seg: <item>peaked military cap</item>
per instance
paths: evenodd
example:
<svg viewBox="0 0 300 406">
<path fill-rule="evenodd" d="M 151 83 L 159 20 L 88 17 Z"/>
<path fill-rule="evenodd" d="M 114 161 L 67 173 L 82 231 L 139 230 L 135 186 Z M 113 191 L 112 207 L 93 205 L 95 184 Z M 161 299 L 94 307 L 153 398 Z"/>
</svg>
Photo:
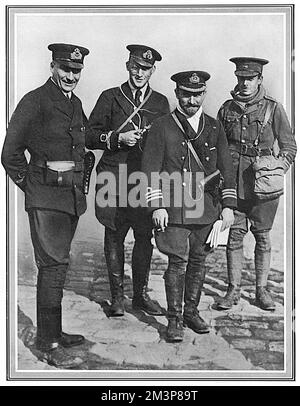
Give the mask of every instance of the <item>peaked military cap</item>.
<svg viewBox="0 0 300 406">
<path fill-rule="evenodd" d="M 180 72 L 175 74 L 171 76 L 171 80 L 172 80 L 177 83 L 177 88 L 185 90 L 191 92 L 198 92 L 204 90 L 206 86 L 206 81 L 210 79 L 210 74 L 206 72 L 202 71 L 187 71 L 183 72 Z"/>
<path fill-rule="evenodd" d="M 133 45 L 129 45 L 126 47 L 130 52 L 130 58 L 134 60 L 137 63 L 142 66 L 149 67 L 149 68 L 153 66 L 155 62 L 156 61 L 160 61 L 162 60 L 162 56 L 154 49 L 150 47 L 144 45 L 140 45 L 134 44 Z"/>
<path fill-rule="evenodd" d="M 236 64 L 236 68 L 235 72 L 234 72 L 236 76 L 257 76 L 257 75 L 262 73 L 263 69 L 263 65 L 267 64 L 269 61 L 265 59 L 260 58 L 248 57 L 235 57 L 228 60 Z"/>
<path fill-rule="evenodd" d="M 89 50 L 81 46 L 69 44 L 59 43 L 49 44 L 48 49 L 52 52 L 52 56 L 53 60 L 60 62 L 67 66 L 80 69 L 84 67 L 83 62 L 85 56 L 89 54 Z"/>
</svg>

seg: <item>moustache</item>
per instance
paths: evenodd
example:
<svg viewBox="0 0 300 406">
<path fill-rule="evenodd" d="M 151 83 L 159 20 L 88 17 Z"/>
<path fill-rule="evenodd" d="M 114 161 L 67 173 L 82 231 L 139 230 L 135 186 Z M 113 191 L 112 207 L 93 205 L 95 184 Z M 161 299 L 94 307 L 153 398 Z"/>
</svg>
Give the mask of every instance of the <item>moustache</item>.
<svg viewBox="0 0 300 406">
<path fill-rule="evenodd" d="M 75 80 L 70 81 L 68 80 L 63 80 L 61 81 L 67 84 L 74 84 L 78 82 Z"/>
</svg>

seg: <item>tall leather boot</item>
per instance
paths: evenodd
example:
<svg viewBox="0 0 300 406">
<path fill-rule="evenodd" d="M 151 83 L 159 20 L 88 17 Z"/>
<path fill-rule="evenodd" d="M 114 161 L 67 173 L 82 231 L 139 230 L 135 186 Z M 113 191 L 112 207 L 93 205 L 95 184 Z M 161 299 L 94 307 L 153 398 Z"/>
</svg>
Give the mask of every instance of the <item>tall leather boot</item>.
<svg viewBox="0 0 300 406">
<path fill-rule="evenodd" d="M 227 248 L 226 254 L 227 256 L 228 285 L 227 291 L 225 296 L 217 301 L 217 309 L 221 310 L 225 310 L 229 309 L 234 305 L 238 304 L 240 297 L 240 289 L 242 266 L 244 259 L 243 246 L 236 249 Z"/>
<path fill-rule="evenodd" d="M 255 234 L 256 243 L 255 252 L 255 259 L 256 281 L 256 305 L 264 310 L 273 311 L 275 308 L 275 304 L 267 290 L 267 284 L 268 276 L 270 268 L 271 254 L 271 245 L 270 241 L 269 232 L 263 232 Z"/>
<path fill-rule="evenodd" d="M 78 334 L 68 334 L 62 331 L 61 320 L 61 304 L 63 296 L 63 290 L 68 264 L 60 264 L 56 265 L 39 267 L 37 283 L 37 337 L 43 339 L 43 333 L 47 340 L 58 339 L 60 345 L 64 347 L 70 347 L 82 344 L 85 340 L 83 336 Z M 48 308 L 58 315 L 59 324 L 53 323 L 54 328 L 53 333 L 51 329 L 43 328 L 43 324 L 49 316 L 48 311 L 44 314 L 43 310 Z M 53 337 L 49 335 L 54 333 Z"/>
<path fill-rule="evenodd" d="M 200 316 L 198 310 L 198 306 L 200 301 L 201 293 L 205 277 L 206 271 L 204 263 L 203 263 L 196 268 L 195 265 L 188 265 L 187 271 L 185 279 L 185 292 L 184 301 L 185 303 L 183 317 L 184 325 L 190 328 L 198 334 L 209 333 L 209 327 L 206 323 Z M 199 266 L 200 266 L 200 273 L 199 270 Z"/>
<path fill-rule="evenodd" d="M 37 334 L 36 347 L 40 352 L 39 359 L 42 361 L 59 368 L 74 368 L 83 363 L 83 360 L 79 357 L 73 356 L 67 353 L 60 341 L 62 336 L 61 321 L 61 307 L 44 307 L 37 304 Z"/>
<path fill-rule="evenodd" d="M 109 229 L 105 229 L 105 236 L 104 249 L 107 267 L 110 286 L 111 298 L 111 305 L 109 311 L 109 317 L 116 317 L 123 316 L 125 311 L 124 304 L 124 291 L 123 286 L 124 282 L 124 250 L 123 243 L 119 242 L 116 233 Z"/>
<path fill-rule="evenodd" d="M 142 310 L 151 315 L 159 316 L 164 314 L 162 309 L 157 301 L 151 299 L 147 292 L 149 279 L 151 258 L 152 257 L 153 247 L 150 241 L 144 241 L 142 242 L 136 241 L 135 245 L 133 249 L 132 260 L 132 273 L 133 291 L 132 308 L 136 310 Z"/>
<path fill-rule="evenodd" d="M 183 340 L 184 333 L 183 328 L 182 310 L 182 306 L 184 290 L 185 276 L 184 274 L 170 273 L 167 270 L 164 277 L 165 281 L 165 287 L 168 312 L 167 310 L 168 325 L 167 329 L 166 338 L 168 342 L 179 342 Z"/>
</svg>

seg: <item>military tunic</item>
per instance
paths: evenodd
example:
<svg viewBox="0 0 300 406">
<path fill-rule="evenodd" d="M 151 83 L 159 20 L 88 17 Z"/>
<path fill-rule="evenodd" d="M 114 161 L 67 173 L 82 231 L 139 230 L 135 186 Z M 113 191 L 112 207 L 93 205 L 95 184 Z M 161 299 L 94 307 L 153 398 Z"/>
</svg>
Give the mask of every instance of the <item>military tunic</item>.
<svg viewBox="0 0 300 406">
<path fill-rule="evenodd" d="M 199 137 L 190 134 L 194 131 L 185 119 L 188 125 L 186 134 L 178 127 L 171 113 L 157 120 L 151 128 L 145 146 L 142 163 L 142 170 L 147 176 L 149 183 L 150 191 L 148 195 L 149 211 L 154 211 L 157 207 L 165 207 L 169 215 L 169 224 L 182 225 L 191 225 L 212 224 L 219 216 L 222 207 L 236 208 L 235 179 L 230 155 L 225 134 L 222 126 L 219 121 L 204 113 L 201 115 L 199 128 L 204 128 Z M 196 182 L 195 174 L 201 170 L 193 156 L 191 156 L 186 141 L 194 137 L 193 146 L 204 168 L 206 177 L 219 169 L 224 181 L 221 203 L 206 188 L 204 194 L 204 211 L 191 218 L 188 213 L 191 208 L 187 206 L 183 197 L 181 206 L 177 205 L 173 198 L 175 193 L 180 194 L 185 194 L 185 189 L 190 186 L 185 180 L 186 174 L 191 173 L 191 182 Z M 176 172 L 181 174 L 183 181 L 180 186 L 181 190 L 175 192 L 171 188 L 169 201 L 170 205 L 166 207 L 164 201 L 163 190 L 151 185 L 151 174 L 156 172 L 171 174 Z M 176 111 L 178 118 L 181 114 Z M 190 185 L 195 188 L 195 184 Z"/>
<path fill-rule="evenodd" d="M 296 153 L 296 143 L 286 114 L 281 104 L 276 101 L 271 97 L 267 95 L 265 89 L 261 86 L 257 96 L 250 102 L 242 104 L 232 99 L 225 102 L 221 107 L 218 113 L 218 118 L 222 123 L 224 127 L 232 157 L 236 176 L 238 198 L 244 200 L 253 199 L 254 175 L 251 165 L 255 160 L 255 154 L 248 152 L 253 150 L 253 144 L 264 121 L 267 104 L 271 103 L 273 107 L 273 113 L 269 120 L 261 138 L 258 147 L 262 150 L 267 150 L 274 151 L 276 141 L 278 142 L 279 154 L 285 157 L 287 164 L 291 164 L 294 160 Z"/>
<path fill-rule="evenodd" d="M 89 128 L 86 138 L 86 146 L 90 149 L 98 149 L 105 150 L 96 168 L 97 175 L 104 171 L 108 171 L 114 175 L 117 187 L 119 184 L 119 172 L 120 164 L 126 164 L 128 177 L 133 172 L 140 171 L 143 146 L 146 135 L 145 134 L 141 143 L 140 141 L 133 147 L 118 144 L 118 134 L 116 131 L 132 113 L 135 107 L 131 90 L 127 81 L 119 87 L 112 88 L 104 91 L 100 96 L 89 118 Z M 120 132 L 124 132 L 136 129 L 142 129 L 152 124 L 152 122 L 161 116 L 169 112 L 169 106 L 167 98 L 158 92 L 151 90 L 151 94 L 149 98 L 136 115 L 126 125 Z M 97 192 L 101 186 L 96 183 L 96 204 L 95 206 L 97 219 L 104 225 L 113 229 L 115 228 L 116 207 L 104 207 L 102 208 L 97 205 Z M 150 91 L 149 85 L 144 96 L 146 98 Z M 119 192 L 117 189 L 116 193 L 118 196 Z"/>
<path fill-rule="evenodd" d="M 26 210 L 33 208 L 56 210 L 77 216 L 83 214 L 86 209 L 86 196 L 82 193 L 83 163 L 85 151 L 85 129 L 87 121 L 82 109 L 81 101 L 73 93 L 69 100 L 50 78 L 44 85 L 26 94 L 19 103 L 10 120 L 2 152 L 2 163 L 11 179 L 25 192 L 25 206 Z M 76 161 L 76 171 L 70 174 L 70 183 L 61 187 L 55 178 L 56 174 L 52 173 L 43 167 L 46 161 Z M 28 163 L 25 154 L 26 149 L 30 154 L 30 162 Z"/>
</svg>

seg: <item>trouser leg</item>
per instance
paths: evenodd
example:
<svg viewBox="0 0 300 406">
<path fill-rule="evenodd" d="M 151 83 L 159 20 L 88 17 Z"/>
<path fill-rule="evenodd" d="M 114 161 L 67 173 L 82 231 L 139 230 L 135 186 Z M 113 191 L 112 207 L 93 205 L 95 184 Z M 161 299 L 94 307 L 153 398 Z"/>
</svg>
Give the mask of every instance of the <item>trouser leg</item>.
<svg viewBox="0 0 300 406">
<path fill-rule="evenodd" d="M 117 230 L 113 230 L 107 227 L 105 229 L 104 248 L 106 261 L 108 272 L 112 302 L 110 310 L 110 316 L 122 316 L 124 313 L 123 297 L 124 293 L 124 242 L 129 226 L 125 223 L 118 227 Z"/>
<path fill-rule="evenodd" d="M 65 281 L 67 266 L 65 265 L 59 265 L 61 266 L 50 267 L 40 267 L 39 269 L 37 281 L 37 338 L 39 341 L 40 345 L 59 341 L 62 333 L 62 312 L 61 305 L 63 294 L 63 289 Z"/>
<path fill-rule="evenodd" d="M 264 310 L 275 310 L 275 305 L 271 297 L 266 288 L 270 269 L 271 253 L 271 248 L 270 231 L 272 228 L 279 202 L 279 198 L 264 202 L 260 202 L 253 206 L 249 214 L 249 218 L 251 222 L 251 230 L 255 238 L 256 243 L 255 248 L 255 260 L 256 282 L 256 304 Z"/>
<path fill-rule="evenodd" d="M 30 230 L 38 272 L 37 283 L 37 337 L 42 345 L 46 346 L 61 339 L 62 331 L 62 321 L 61 306 L 63 295 L 63 291 L 69 260 L 70 247 L 78 222 L 78 218 L 67 214 L 48 210 L 31 210 L 28 212 L 29 218 Z"/>
<path fill-rule="evenodd" d="M 150 272 L 150 268 L 153 249 L 153 246 L 151 241 L 152 237 L 152 225 L 151 218 L 140 210 L 136 209 L 130 214 L 135 217 L 132 222 L 133 231 L 135 239 L 132 256 L 132 269 L 133 291 L 132 307 L 137 310 L 142 310 L 151 315 L 162 315 L 163 313 L 161 308 L 157 301 L 151 299 L 147 292 Z"/>
<path fill-rule="evenodd" d="M 228 242 L 226 250 L 227 264 L 227 270 L 228 286 L 226 295 L 217 301 L 217 308 L 226 310 L 237 304 L 240 298 L 240 286 L 244 259 L 243 246 L 243 240 L 248 230 L 246 214 L 236 211 L 235 214 L 235 221 L 229 232 Z"/>
<path fill-rule="evenodd" d="M 261 231 L 259 232 L 255 232 L 254 235 L 256 241 L 255 252 L 255 259 L 256 281 L 256 302 L 258 306 L 265 310 L 275 310 L 275 305 L 270 295 L 266 290 L 269 272 L 270 271 L 271 251 L 271 243 L 270 238 L 269 231 Z"/>
<path fill-rule="evenodd" d="M 184 310 L 184 324 L 191 328 L 193 330 L 198 333 L 205 333 L 209 331 L 209 327 L 201 317 L 199 316 L 198 307 L 205 278 L 206 272 L 205 262 L 206 257 L 209 252 L 205 244 L 208 235 L 211 229 L 210 225 L 206 226 L 200 227 L 191 232 L 189 239 L 190 246 L 189 257 L 185 279 Z"/>
<path fill-rule="evenodd" d="M 183 301 L 185 278 L 185 273 L 187 261 L 173 255 L 169 255 L 169 264 L 164 276 L 165 284 L 165 288 L 167 303 L 167 316 L 168 320 L 167 337 L 167 341 L 182 341 L 183 337 L 182 309 Z"/>
</svg>

